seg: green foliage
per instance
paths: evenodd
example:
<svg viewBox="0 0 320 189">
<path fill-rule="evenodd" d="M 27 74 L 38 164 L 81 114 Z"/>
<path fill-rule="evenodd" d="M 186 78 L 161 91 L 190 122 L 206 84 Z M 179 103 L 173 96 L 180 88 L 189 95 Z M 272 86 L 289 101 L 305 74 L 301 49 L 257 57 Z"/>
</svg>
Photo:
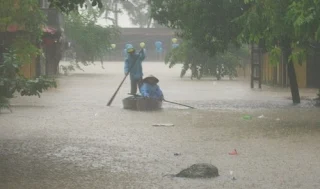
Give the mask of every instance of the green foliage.
<svg viewBox="0 0 320 189">
<path fill-rule="evenodd" d="M 0 113 L 2 109 L 9 109 L 11 111 L 9 104 L 9 100 L 3 96 L 0 95 Z M 0 86 L 1 88 L 1 84 Z"/>
<path fill-rule="evenodd" d="M 71 71 L 75 71 L 75 67 L 73 65 L 69 65 L 67 66 L 61 65 L 60 67 L 64 73 L 64 75 L 68 75 L 68 72 Z"/>
<path fill-rule="evenodd" d="M 40 53 L 40 51 L 35 44 L 41 40 L 42 32 L 42 28 L 45 22 L 45 17 L 43 13 L 39 8 L 38 1 L 36 0 L 27 0 L 23 1 L 19 1 L 19 4 L 15 4 L 15 1 L 2 1 L 0 8 L 0 31 L 6 31 L 7 28 L 12 25 L 17 27 L 16 30 L 22 30 L 23 32 L 16 33 L 16 36 L 13 41 L 11 47 L 15 50 L 17 54 L 17 58 L 22 62 L 27 63 L 31 63 L 33 59 Z M 1 43 L 6 43 L 5 41 L 1 41 Z M 7 40 L 5 36 L 3 40 Z M 4 32 L 3 35 L 7 35 Z"/>
<path fill-rule="evenodd" d="M 287 19 L 292 23 L 294 27 L 295 35 L 299 37 L 302 41 L 312 41 L 314 40 L 319 41 L 320 31 L 320 2 L 317 0 L 301 0 L 299 1 L 293 1 L 289 7 L 288 8 L 287 15 Z"/>
<path fill-rule="evenodd" d="M 269 54 L 270 58 L 270 63 L 273 65 L 275 65 L 279 64 L 281 57 L 281 53 L 282 53 L 280 48 L 278 47 L 274 47 L 276 48 L 271 49 Z"/>
<path fill-rule="evenodd" d="M 14 51 L 10 51 L 7 53 L 3 53 L 4 60 L 0 67 L 0 108 L 9 107 L 9 100 L 7 99 L 13 98 L 15 93 L 18 92 L 22 96 L 32 96 L 36 95 L 40 97 L 40 93 L 52 87 L 56 87 L 56 83 L 54 80 L 41 76 L 38 78 L 32 79 L 28 79 L 23 76 L 20 72 L 21 68 L 23 64 L 19 59 L 17 55 Z"/>
<path fill-rule="evenodd" d="M 218 52 L 222 52 L 228 49 L 230 44 L 234 44 L 238 46 L 237 37 L 240 32 L 240 26 L 235 22 L 233 20 L 242 14 L 246 7 L 241 0 L 234 0 L 230 1 L 222 0 L 203 0 L 199 1 L 191 0 L 149 0 L 151 8 L 151 16 L 159 23 L 169 27 L 170 28 L 178 30 L 177 35 L 186 40 L 191 40 L 193 43 L 195 48 L 213 55 Z"/>
<path fill-rule="evenodd" d="M 34 60 L 41 52 L 37 45 L 40 41 L 42 36 L 42 28 L 45 22 L 45 16 L 39 7 L 38 0 L 23 0 L 18 3 L 14 3 L 17 1 L 2 1 L 0 8 L 0 30 L 2 33 L 3 37 L 0 43 L 8 49 L 1 49 L 5 52 L 1 52 L 2 60 L 0 63 L 0 108 L 9 108 L 9 99 L 14 97 L 16 92 L 23 96 L 30 96 L 35 95 L 40 96 L 40 93 L 51 87 L 56 87 L 56 84 L 54 80 L 43 77 L 32 79 L 28 79 L 22 76 L 20 72 L 23 65 L 26 64 L 32 63 Z M 13 31 L 15 36 L 11 42 L 7 36 L 8 34 L 7 27 L 13 27 Z"/>
<path fill-rule="evenodd" d="M 66 16 L 66 24 L 65 31 L 67 38 L 73 42 L 73 50 L 76 54 L 76 62 L 81 62 L 86 66 L 89 62 L 93 62 L 95 58 L 100 57 L 107 53 L 109 50 L 111 45 L 110 40 L 118 37 L 118 32 L 116 28 L 110 27 L 103 27 L 96 24 L 95 15 L 88 13 L 81 13 L 83 14 L 76 13 L 72 13 Z"/>
<path fill-rule="evenodd" d="M 229 50 L 222 53 L 218 53 L 213 56 L 207 53 L 202 52 L 195 48 L 192 42 L 188 41 L 183 41 L 178 48 L 172 49 L 167 55 L 165 59 L 165 63 L 168 64 L 170 68 L 179 63 L 184 63 L 181 73 L 180 77 L 183 77 L 189 68 L 194 73 L 197 66 L 199 66 L 202 68 L 201 75 L 216 75 L 216 70 L 224 68 L 224 73 L 232 77 L 237 75 L 236 71 L 236 67 L 240 66 L 240 60 L 245 60 L 249 56 L 249 52 L 247 48 L 229 48 Z M 224 74 L 217 76 L 220 77 Z"/>
<path fill-rule="evenodd" d="M 191 46 L 190 42 L 188 41 L 184 41 L 184 42 L 180 44 L 178 48 L 175 48 L 170 51 L 166 54 L 165 60 L 165 64 L 169 64 L 169 68 L 173 67 L 175 64 L 182 63 L 190 63 L 190 61 L 188 58 L 188 54 L 192 53 L 192 50 L 195 50 L 190 48 Z"/>
<path fill-rule="evenodd" d="M 90 2 L 93 7 L 97 6 L 102 9 L 103 5 L 101 0 L 49 0 L 50 4 L 51 2 L 50 6 L 53 7 L 59 8 L 62 12 L 69 13 L 72 11 L 77 11 L 80 5 L 81 8 L 82 7 L 84 6 L 86 2 Z"/>
<path fill-rule="evenodd" d="M 291 60 L 295 63 L 297 63 L 301 65 L 307 60 L 307 50 L 305 49 L 298 48 L 294 49 L 294 50 L 292 54 L 289 58 L 289 60 Z"/>
</svg>

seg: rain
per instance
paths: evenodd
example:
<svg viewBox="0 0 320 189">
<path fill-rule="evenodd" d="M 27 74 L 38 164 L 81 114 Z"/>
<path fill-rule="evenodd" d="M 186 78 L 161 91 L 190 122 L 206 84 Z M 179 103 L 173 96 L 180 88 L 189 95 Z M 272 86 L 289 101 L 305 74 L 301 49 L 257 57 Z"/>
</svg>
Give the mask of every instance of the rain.
<svg viewBox="0 0 320 189">
<path fill-rule="evenodd" d="M 318 60 L 320 47 L 318 37 L 320 12 L 314 8 L 312 14 L 305 7 L 319 7 L 320 3 L 303 0 L 299 2 L 284 0 L 283 5 L 274 0 L 258 1 L 213 1 L 127 0 L 29 0 L 31 1 L 1 2 L 0 15 L 0 189 L 109 188 L 147 188 L 239 188 L 254 189 L 287 188 L 320 189 L 320 117 L 320 64 Z M 299 11 L 307 14 L 300 16 Z"/>
</svg>

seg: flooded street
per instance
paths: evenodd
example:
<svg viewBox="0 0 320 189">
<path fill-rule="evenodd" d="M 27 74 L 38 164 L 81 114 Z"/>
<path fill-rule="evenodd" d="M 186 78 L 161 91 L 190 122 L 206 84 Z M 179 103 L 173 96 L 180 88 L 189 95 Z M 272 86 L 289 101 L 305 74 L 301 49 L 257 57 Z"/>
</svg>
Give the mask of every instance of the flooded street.
<svg viewBox="0 0 320 189">
<path fill-rule="evenodd" d="M 33 97 L 19 97 L 12 100 L 12 114 L 4 110 L 0 116 L 0 189 L 47 189 L 66 188 L 70 189 L 109 188 L 144 188 L 148 189 L 195 188 L 283 189 L 320 189 L 320 109 L 313 107 L 309 99 L 315 97 L 316 90 L 306 89 L 301 90 L 302 101 L 301 105 L 292 105 L 289 89 L 275 89 L 264 85 L 262 90 L 256 89 L 250 90 L 249 81 L 227 80 L 217 81 L 211 78 L 200 80 L 192 80 L 188 77 L 180 79 L 180 65 L 170 69 L 162 63 L 144 62 L 144 75 L 152 74 L 160 79 L 159 85 L 162 89 L 166 99 L 193 106 L 198 109 L 190 109 L 164 103 L 163 110 L 156 112 L 136 112 L 122 109 L 122 99 L 126 97 L 129 90 L 129 77 L 126 81 L 116 97 L 111 107 L 105 106 L 124 76 L 122 62 L 104 63 L 105 70 L 101 69 L 100 63 L 85 68 L 85 72 L 79 71 L 58 78 L 58 88 L 43 93 L 41 98 Z M 220 176 L 213 179 L 194 179 L 172 178 L 167 174 L 175 174 L 195 163 L 210 163 L 218 167 Z M 174 127 L 155 127 L 151 125 L 161 123 L 174 124 Z M 235 148 L 239 155 L 229 155 Z M 252 119 L 242 119 L 246 115 L 250 115 Z M 233 175 L 237 180 L 232 180 Z M 233 171 L 232 177 L 229 171 Z"/>
</svg>

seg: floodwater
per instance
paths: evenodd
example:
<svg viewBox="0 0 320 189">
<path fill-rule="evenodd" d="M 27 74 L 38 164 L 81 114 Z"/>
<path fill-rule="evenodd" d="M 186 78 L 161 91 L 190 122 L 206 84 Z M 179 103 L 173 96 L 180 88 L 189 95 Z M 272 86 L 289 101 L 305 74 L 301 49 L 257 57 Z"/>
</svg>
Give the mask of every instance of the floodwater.
<svg viewBox="0 0 320 189">
<path fill-rule="evenodd" d="M 169 69 L 162 63 L 144 62 L 145 75 L 153 74 L 160 79 L 160 85 L 167 99 L 197 107 L 197 109 L 189 109 L 169 104 L 164 104 L 164 110 L 156 112 L 139 112 L 123 110 L 121 101 L 129 91 L 128 79 L 124 84 L 111 107 L 105 106 L 123 77 L 123 62 L 105 63 L 105 71 L 98 64 L 85 68 L 86 72 L 78 71 L 67 76 L 62 76 L 58 78 L 59 87 L 45 92 L 41 98 L 33 97 L 19 97 L 13 100 L 13 113 L 3 111 L 0 117 L 0 189 L 47 189 L 66 188 L 71 189 L 112 188 L 144 188 L 148 189 L 157 188 L 169 189 L 174 188 L 197 188 L 282 189 L 320 189 L 320 109 L 312 106 L 310 99 L 315 97 L 316 90 L 300 90 L 304 99 L 300 105 L 291 105 L 289 89 L 275 89 L 265 86 L 261 89 L 250 90 L 248 81 L 230 80 L 217 81 L 213 79 L 195 80 L 179 78 L 180 66 Z M 195 163 L 210 163 L 218 167 L 220 176 L 213 179 L 185 179 L 168 177 L 167 174 L 175 174 Z M 174 127 L 155 127 L 151 125 L 161 123 L 174 124 Z M 253 118 L 249 121 L 242 118 L 247 114 Z M 235 148 L 239 155 L 229 155 Z M 229 171 L 233 171 L 232 177 Z"/>
</svg>

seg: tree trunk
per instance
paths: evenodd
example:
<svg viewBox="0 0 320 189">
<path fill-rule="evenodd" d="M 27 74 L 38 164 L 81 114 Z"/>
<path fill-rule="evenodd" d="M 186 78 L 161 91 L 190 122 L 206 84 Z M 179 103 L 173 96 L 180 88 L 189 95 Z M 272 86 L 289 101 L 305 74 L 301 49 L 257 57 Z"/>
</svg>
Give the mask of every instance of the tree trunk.
<svg viewBox="0 0 320 189">
<path fill-rule="evenodd" d="M 151 16 L 148 21 L 147 28 L 150 28 L 151 26 L 152 20 Z"/>
<path fill-rule="evenodd" d="M 118 27 L 118 3 L 116 0 L 115 5 L 115 9 L 114 7 L 115 11 L 114 13 L 115 15 L 115 26 Z"/>
<path fill-rule="evenodd" d="M 291 46 L 290 48 L 288 44 L 287 48 L 284 48 L 283 51 L 284 55 L 284 59 L 285 63 L 287 63 L 288 70 L 288 74 L 290 85 L 291 92 L 292 96 L 293 103 L 295 104 L 300 103 L 300 97 L 298 85 L 295 70 L 294 65 L 292 60 L 289 60 L 290 55 L 291 57 L 292 51 Z"/>
</svg>

